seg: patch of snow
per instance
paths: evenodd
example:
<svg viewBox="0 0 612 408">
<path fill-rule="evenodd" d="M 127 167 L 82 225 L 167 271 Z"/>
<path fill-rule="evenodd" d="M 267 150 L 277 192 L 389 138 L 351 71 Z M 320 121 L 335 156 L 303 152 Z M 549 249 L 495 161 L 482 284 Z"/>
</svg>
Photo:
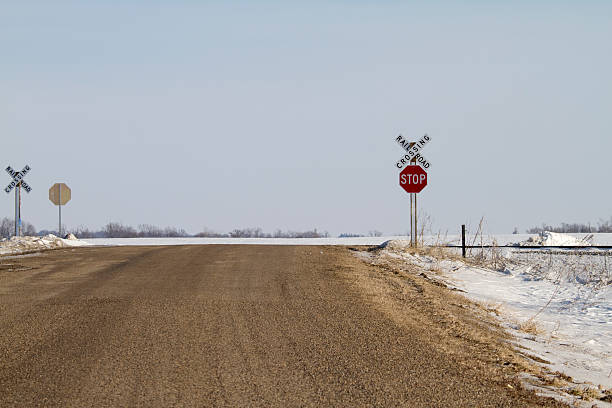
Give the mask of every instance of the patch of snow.
<svg viewBox="0 0 612 408">
<path fill-rule="evenodd" d="M 109 246 L 142 245 L 216 245 L 221 244 L 228 245 L 232 244 L 249 245 L 347 245 L 381 245 L 388 241 L 402 241 L 409 247 L 409 239 L 405 236 L 385 236 L 382 237 L 321 238 L 299 238 L 295 239 L 287 238 L 198 238 L 194 237 L 184 238 L 93 238 L 84 240 L 92 245 Z M 534 235 L 528 234 L 505 234 L 500 235 L 484 235 L 482 244 L 492 244 L 494 240 L 500 245 L 514 244 L 518 241 L 525 240 Z M 423 238 L 425 245 L 461 245 L 461 238 L 459 234 L 447 235 L 429 235 Z M 595 233 L 592 243 L 594 245 L 612 245 L 612 234 Z M 467 244 L 480 244 L 480 237 L 475 243 L 472 236 L 468 235 Z M 581 240 L 588 234 L 567 234 Z"/>
<path fill-rule="evenodd" d="M 408 239 L 390 239 L 383 242 L 383 243 L 379 245 L 379 248 L 391 250 L 401 250 L 412 247 L 411 246 L 411 241 Z"/>
<path fill-rule="evenodd" d="M 584 237 L 583 239 L 579 239 L 573 236 L 566 234 L 545 231 L 538 235 L 530 237 L 526 240 L 522 241 L 517 244 L 520 246 L 589 246 L 591 245 L 588 238 L 592 238 L 592 235 Z"/>
<path fill-rule="evenodd" d="M 457 287 L 467 292 L 468 297 L 478 301 L 499 306 L 505 319 L 505 325 L 518 339 L 519 343 L 533 351 L 539 357 L 552 363 L 548 367 L 553 371 L 560 371 L 582 382 L 591 382 L 608 388 L 612 387 L 612 343 L 612 285 L 590 293 L 580 283 L 563 280 L 555 282 L 546 279 L 534 280 L 527 275 L 498 273 L 487 269 L 466 266 L 453 271 L 446 271 Z M 546 334 L 537 336 L 519 331 L 519 325 L 533 318 Z"/>
<path fill-rule="evenodd" d="M 89 245 L 89 244 L 81 240 L 76 239 L 76 237 L 69 239 L 63 239 L 51 234 L 41 237 L 33 236 L 17 237 L 13 237 L 9 239 L 5 239 L 0 242 L 0 255 L 14 255 L 29 252 L 34 252 L 48 249 L 52 249 L 66 247 L 73 247 Z"/>
<path fill-rule="evenodd" d="M 499 245 L 515 245 L 520 242 L 539 235 L 540 234 L 483 234 L 482 240 L 482 244 L 489 245 L 495 242 Z M 596 246 L 612 246 L 612 233 L 594 233 L 590 234 L 582 233 L 569 233 L 564 235 L 570 236 L 579 240 L 587 240 L 592 235 L 591 245 Z M 447 234 L 442 236 L 434 235 L 429 235 L 424 237 L 425 244 L 430 245 L 443 245 L 447 244 L 454 245 L 461 245 L 461 234 Z M 468 233 L 466 237 L 466 244 L 471 245 L 481 245 L 481 240 L 480 235 L 475 240 L 473 235 Z M 386 239 L 394 239 L 392 236 Z"/>
</svg>

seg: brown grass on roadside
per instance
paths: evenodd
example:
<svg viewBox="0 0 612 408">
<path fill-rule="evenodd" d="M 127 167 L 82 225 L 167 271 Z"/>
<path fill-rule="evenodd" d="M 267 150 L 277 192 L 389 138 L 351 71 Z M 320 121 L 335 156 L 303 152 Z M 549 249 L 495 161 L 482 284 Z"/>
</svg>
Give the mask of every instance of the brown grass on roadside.
<svg viewBox="0 0 612 408">
<path fill-rule="evenodd" d="M 612 388 L 605 390 L 602 391 L 603 395 L 601 398 L 600 396 L 600 400 L 605 402 L 612 403 Z"/>
<path fill-rule="evenodd" d="M 450 248 L 440 245 L 431 245 L 429 246 L 422 246 L 409 248 L 405 248 L 405 252 L 411 255 L 415 255 L 430 256 L 439 260 L 461 261 L 467 265 L 488 268 L 495 270 L 502 270 L 513 262 L 512 260 L 504 256 L 500 248 L 481 248 L 479 252 L 473 255 L 469 255 L 465 258 L 458 252 L 456 248 Z"/>
<path fill-rule="evenodd" d="M 542 386 L 543 385 L 551 386 L 557 388 L 561 388 L 568 385 L 568 382 L 562 378 L 554 375 L 541 375 L 536 377 L 541 381 Z"/>
</svg>

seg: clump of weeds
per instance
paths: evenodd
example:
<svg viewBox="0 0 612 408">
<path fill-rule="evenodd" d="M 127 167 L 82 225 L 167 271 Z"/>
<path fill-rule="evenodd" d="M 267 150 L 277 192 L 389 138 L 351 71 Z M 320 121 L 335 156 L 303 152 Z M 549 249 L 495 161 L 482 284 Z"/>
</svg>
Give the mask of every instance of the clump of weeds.
<svg viewBox="0 0 612 408">
<path fill-rule="evenodd" d="M 600 391 L 594 388 L 586 386 L 580 386 L 572 388 L 567 392 L 571 395 L 577 396 L 583 400 L 587 401 L 591 401 L 595 399 L 599 399 L 602 397 Z"/>
</svg>

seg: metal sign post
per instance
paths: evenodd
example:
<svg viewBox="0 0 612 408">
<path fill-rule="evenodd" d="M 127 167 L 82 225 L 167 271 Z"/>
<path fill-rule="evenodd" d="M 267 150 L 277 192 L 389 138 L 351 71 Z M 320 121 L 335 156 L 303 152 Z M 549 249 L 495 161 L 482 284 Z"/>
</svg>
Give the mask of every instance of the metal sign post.
<svg viewBox="0 0 612 408">
<path fill-rule="evenodd" d="M 418 246 L 418 231 L 417 222 L 418 218 L 417 213 L 417 195 L 418 194 L 414 193 L 414 247 Z"/>
<path fill-rule="evenodd" d="M 18 184 L 18 185 L 15 189 L 15 214 L 14 221 L 15 219 L 14 226 L 14 235 L 16 236 L 20 236 L 20 230 L 19 226 L 20 222 L 20 184 Z"/>
<path fill-rule="evenodd" d="M 410 196 L 410 245 L 416 247 L 418 243 L 418 225 L 417 202 L 417 195 L 427 184 L 427 174 L 424 169 L 428 169 L 431 165 L 429 161 L 425 159 L 421 152 L 424 147 L 432 138 L 426 134 L 416 142 L 409 142 L 403 136 L 399 135 L 395 140 L 407 153 L 396 162 L 396 167 L 400 169 L 400 185 Z"/>
<path fill-rule="evenodd" d="M 400 186 L 411 196 L 411 241 L 416 245 L 418 238 L 417 229 L 418 225 L 417 218 L 417 194 L 427 186 L 427 174 L 423 168 L 417 165 L 408 165 L 400 172 L 399 177 Z"/>
<path fill-rule="evenodd" d="M 29 194 L 32 188 L 25 182 L 24 177 L 31 169 L 29 165 L 27 165 L 20 171 L 16 171 L 9 165 L 5 170 L 13 179 L 5 189 L 6 194 L 11 192 L 14 187 L 15 189 L 15 236 L 21 236 L 21 216 L 20 212 L 21 202 L 21 191 L 22 187 Z"/>
<path fill-rule="evenodd" d="M 71 189 L 64 183 L 55 183 L 49 190 L 49 198 L 51 202 L 59 207 L 59 224 L 58 233 L 61 238 L 62 235 L 61 206 L 66 204 L 70 201 L 71 197 Z"/>
</svg>

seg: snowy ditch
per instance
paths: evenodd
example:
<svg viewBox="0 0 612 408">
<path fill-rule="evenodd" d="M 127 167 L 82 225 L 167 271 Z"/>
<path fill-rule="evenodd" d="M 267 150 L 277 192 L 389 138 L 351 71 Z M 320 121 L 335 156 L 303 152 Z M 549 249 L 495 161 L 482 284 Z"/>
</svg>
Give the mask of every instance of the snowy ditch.
<svg viewBox="0 0 612 408">
<path fill-rule="evenodd" d="M 596 399 L 608 395 L 605 400 L 612 401 L 612 313 L 612 251 L 588 249 L 564 250 L 505 248 L 473 249 L 467 262 L 460 258 L 460 250 L 441 249 L 437 254 L 433 251 L 410 254 L 408 241 L 388 241 L 376 257 L 395 263 L 408 263 L 429 271 L 434 277 L 447 285 L 464 291 L 467 297 L 483 304 L 496 315 L 501 323 L 516 339 L 516 345 L 541 364 L 551 373 L 563 373 L 567 381 L 556 388 L 537 385 L 533 378 L 525 377 L 525 383 L 536 388 L 541 394 L 553 395 L 576 406 L 587 403 L 576 396 L 576 389 L 590 389 L 593 397 L 586 406 L 612 407 L 612 403 Z M 573 241 L 567 237 L 557 237 L 566 240 L 566 245 L 572 245 Z"/>
</svg>

